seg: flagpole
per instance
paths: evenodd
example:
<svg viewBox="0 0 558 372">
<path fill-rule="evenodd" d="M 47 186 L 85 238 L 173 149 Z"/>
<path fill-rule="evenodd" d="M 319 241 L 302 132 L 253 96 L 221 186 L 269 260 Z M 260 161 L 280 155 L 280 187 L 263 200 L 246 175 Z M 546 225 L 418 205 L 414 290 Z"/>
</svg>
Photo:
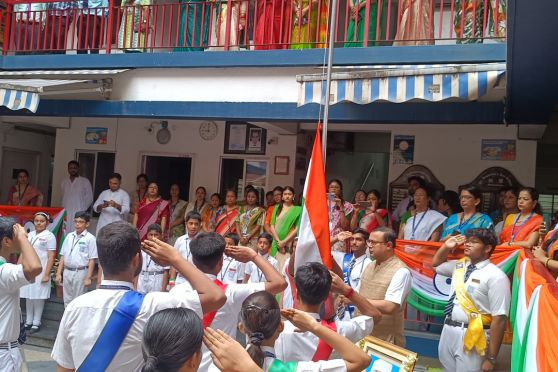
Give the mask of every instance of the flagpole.
<svg viewBox="0 0 558 372">
<path fill-rule="evenodd" d="M 331 15 L 329 27 L 329 32 L 328 55 L 326 77 L 326 92 L 324 100 L 324 111 L 322 133 L 322 148 L 324 168 L 326 167 L 327 150 L 327 137 L 329 118 L 329 113 L 331 81 L 334 46 L 335 27 L 337 14 L 337 0 L 331 0 Z"/>
</svg>

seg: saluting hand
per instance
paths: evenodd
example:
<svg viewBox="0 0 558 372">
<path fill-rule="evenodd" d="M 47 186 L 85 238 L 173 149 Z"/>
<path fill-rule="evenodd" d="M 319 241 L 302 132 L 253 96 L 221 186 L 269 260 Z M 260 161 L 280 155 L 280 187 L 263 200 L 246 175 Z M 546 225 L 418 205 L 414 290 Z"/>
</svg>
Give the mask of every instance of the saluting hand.
<svg viewBox="0 0 558 372">
<path fill-rule="evenodd" d="M 342 279 L 336 274 L 332 271 L 330 271 L 330 276 L 331 274 L 332 280 L 331 291 L 337 293 L 345 293 L 346 291 L 346 285 Z"/>
<path fill-rule="evenodd" d="M 466 237 L 465 236 L 460 234 L 460 235 L 453 236 L 448 239 L 444 242 L 444 246 L 450 249 L 452 253 L 455 249 L 455 248 L 465 243 L 466 239 Z"/>
<path fill-rule="evenodd" d="M 305 312 L 296 309 L 291 308 L 291 309 L 281 309 L 281 315 L 288 320 L 297 327 L 298 331 L 302 332 L 306 332 L 310 331 L 311 332 L 316 329 L 319 324 L 314 317 Z"/>
<path fill-rule="evenodd" d="M 257 254 L 252 248 L 241 246 L 229 246 L 225 248 L 225 254 L 230 257 L 240 262 L 245 263 L 252 261 L 256 258 Z"/>
<path fill-rule="evenodd" d="M 156 238 L 152 240 L 144 240 L 142 243 L 142 250 L 148 254 L 158 265 L 163 266 L 174 266 L 174 263 L 181 257 L 179 252 L 172 246 Z"/>
</svg>

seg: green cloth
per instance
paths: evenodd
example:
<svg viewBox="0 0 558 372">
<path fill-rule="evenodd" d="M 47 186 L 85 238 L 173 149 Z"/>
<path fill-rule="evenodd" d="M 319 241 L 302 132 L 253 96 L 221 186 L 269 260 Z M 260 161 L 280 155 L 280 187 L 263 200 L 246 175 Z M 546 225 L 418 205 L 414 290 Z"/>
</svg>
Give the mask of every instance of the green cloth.
<svg viewBox="0 0 558 372">
<path fill-rule="evenodd" d="M 355 38 L 355 22 L 354 17 L 350 19 L 347 31 L 347 42 L 345 42 L 344 47 L 363 47 L 364 35 L 365 35 L 366 13 L 366 6 L 363 6 L 359 11 L 359 16 L 356 28 L 356 41 Z M 375 2 L 369 6 L 369 13 L 368 46 L 376 46 L 376 36 L 378 16 L 378 3 Z M 378 37 L 379 41 L 384 40 L 385 38 L 387 11 L 387 1 L 382 1 L 381 6 L 380 23 L 379 28 L 380 34 Z M 364 4 L 364 0 L 360 2 Z"/>
<path fill-rule="evenodd" d="M 174 48 L 174 51 L 203 51 L 208 44 L 210 4 L 203 1 L 197 1 L 181 0 L 180 13 L 179 35 L 178 42 L 180 47 Z"/>
<path fill-rule="evenodd" d="M 297 362 L 283 362 L 277 359 L 275 359 L 267 371 L 268 372 L 295 372 L 297 369 Z"/>
<path fill-rule="evenodd" d="M 302 207 L 298 206 L 293 206 L 288 210 L 279 224 L 276 225 L 279 206 L 283 206 L 280 204 L 274 207 L 271 221 L 271 225 L 274 226 L 276 232 L 278 236 L 281 240 L 285 239 L 291 230 L 293 226 L 298 225 L 302 212 Z M 272 244 L 270 255 L 274 257 L 278 250 L 277 242 L 274 240 Z"/>
<path fill-rule="evenodd" d="M 130 51 L 144 52 L 146 44 L 145 41 L 146 31 L 140 31 L 144 20 L 148 20 L 150 10 L 151 0 L 136 0 L 131 4 L 127 4 L 127 0 L 122 0 L 121 5 L 122 9 L 121 24 L 118 37 L 118 48 Z M 151 22 L 148 23 L 151 27 Z"/>
</svg>

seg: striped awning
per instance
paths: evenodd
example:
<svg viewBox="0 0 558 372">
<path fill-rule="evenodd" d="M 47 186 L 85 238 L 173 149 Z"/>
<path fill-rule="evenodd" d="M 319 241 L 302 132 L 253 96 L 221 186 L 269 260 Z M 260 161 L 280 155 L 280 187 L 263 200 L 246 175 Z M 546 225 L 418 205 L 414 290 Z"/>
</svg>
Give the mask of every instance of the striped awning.
<svg viewBox="0 0 558 372">
<path fill-rule="evenodd" d="M 20 89 L 14 89 L 7 86 L 2 86 L 0 83 L 0 105 L 6 107 L 11 110 L 15 110 L 26 109 L 34 113 L 36 112 L 40 99 L 38 91 L 32 91 Z"/>
<path fill-rule="evenodd" d="M 332 73 L 332 77 L 330 93 L 330 104 L 335 104 L 341 102 L 352 102 L 358 104 L 366 104 L 378 101 L 400 103 L 415 100 L 421 100 L 434 102 L 448 100 L 474 101 L 487 94 L 499 84 L 506 70 L 505 63 L 488 63 L 490 64 L 458 65 L 407 65 L 375 66 L 353 67 L 348 71 Z M 311 74 L 309 75 L 298 75 L 299 88 L 298 107 L 310 103 L 324 104 L 324 98 L 326 90 L 325 74 Z"/>
</svg>

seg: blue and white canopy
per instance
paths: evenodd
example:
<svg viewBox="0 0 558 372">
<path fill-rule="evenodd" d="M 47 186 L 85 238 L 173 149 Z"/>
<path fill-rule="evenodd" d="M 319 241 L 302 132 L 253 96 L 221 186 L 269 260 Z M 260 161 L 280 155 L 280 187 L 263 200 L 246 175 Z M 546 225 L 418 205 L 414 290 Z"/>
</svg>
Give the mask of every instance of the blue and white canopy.
<svg viewBox="0 0 558 372">
<path fill-rule="evenodd" d="M 421 100 L 434 102 L 447 100 L 466 101 L 474 101 L 487 94 L 499 84 L 505 74 L 506 68 L 505 63 L 488 63 L 490 64 L 458 65 L 399 65 L 352 67 L 349 71 L 332 73 L 330 104 L 335 104 L 341 102 L 352 102 L 358 104 L 366 104 L 379 101 L 399 103 L 415 100 Z M 324 104 L 326 86 L 324 74 L 313 74 L 309 75 L 298 75 L 299 88 L 298 107 L 310 103 Z"/>
<path fill-rule="evenodd" d="M 38 90 L 31 88 L 31 90 L 27 89 L 28 87 L 13 86 L 0 84 L 0 105 L 8 108 L 11 110 L 15 110 L 26 109 L 34 113 L 36 112 L 40 99 Z"/>
</svg>

